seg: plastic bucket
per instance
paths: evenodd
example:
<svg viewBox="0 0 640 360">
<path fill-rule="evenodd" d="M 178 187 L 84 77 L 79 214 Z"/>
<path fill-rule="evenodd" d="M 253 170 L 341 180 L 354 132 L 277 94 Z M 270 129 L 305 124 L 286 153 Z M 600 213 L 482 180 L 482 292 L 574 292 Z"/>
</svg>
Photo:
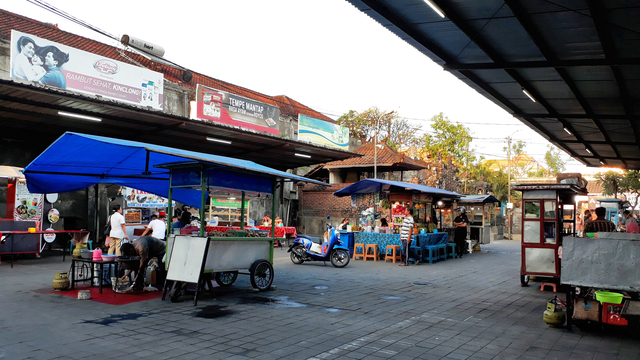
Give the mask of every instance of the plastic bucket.
<svg viewBox="0 0 640 360">
<path fill-rule="evenodd" d="M 602 303 L 604 303 L 621 304 L 624 296 L 623 294 L 610 292 L 600 291 L 598 291 L 594 294 L 596 295 L 596 299 Z"/>
</svg>

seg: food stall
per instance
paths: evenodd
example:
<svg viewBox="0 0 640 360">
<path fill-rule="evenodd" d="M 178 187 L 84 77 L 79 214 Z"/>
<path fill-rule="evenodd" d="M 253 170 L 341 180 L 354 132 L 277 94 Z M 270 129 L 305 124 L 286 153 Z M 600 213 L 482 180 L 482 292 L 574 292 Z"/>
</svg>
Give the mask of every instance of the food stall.
<svg viewBox="0 0 640 360">
<path fill-rule="evenodd" d="M 619 223 L 623 218 L 623 214 L 624 210 L 632 210 L 632 206 L 628 201 L 620 199 L 598 199 L 599 205 L 605 208 L 606 212 L 605 219 L 612 221 L 618 227 Z"/>
<path fill-rule="evenodd" d="M 127 235 L 132 239 L 142 234 L 150 220 L 151 215 L 161 212 L 166 212 L 168 205 L 168 200 L 164 197 L 140 190 L 129 187 L 122 187 L 121 192 L 125 201 L 125 205 L 123 211 L 123 215 L 125 219 L 125 226 L 127 230 Z M 168 215 L 168 223 L 170 224 L 172 218 Z M 111 214 L 111 208 L 107 211 Z M 175 207 L 175 203 L 172 205 Z"/>
<path fill-rule="evenodd" d="M 515 185 L 512 189 L 522 192 L 522 240 L 521 244 L 522 256 L 520 276 L 521 286 L 527 286 L 530 275 L 560 279 L 561 265 L 560 250 L 563 242 L 565 223 L 571 223 L 575 229 L 575 215 L 569 216 L 570 220 L 565 220 L 565 216 L 572 208 L 575 212 L 575 206 L 565 208 L 565 205 L 574 205 L 576 195 L 587 195 L 587 190 L 575 184 L 563 183 L 550 184 L 546 183 L 543 184 L 527 184 Z"/>
<path fill-rule="evenodd" d="M 302 182 L 328 186 L 328 184 L 267 167 L 249 161 L 171 148 L 150 144 L 76 133 L 65 133 L 33 161 L 24 171 L 30 190 L 41 192 L 61 192 L 81 189 L 99 183 L 110 183 L 142 190 L 168 199 L 168 213 L 172 212 L 173 200 L 200 209 L 200 218 L 204 220 L 208 196 L 221 191 L 236 194 L 244 205 L 246 196 L 270 194 L 275 198 L 276 181 L 282 179 L 293 182 Z M 224 238 L 207 236 L 206 223 L 202 221 L 192 243 L 180 235 L 169 236 L 167 254 L 168 280 L 180 282 L 196 279 L 199 292 L 205 280 L 214 276 L 224 286 L 232 284 L 240 270 L 249 270 L 252 285 L 260 290 L 268 289 L 273 279 L 272 256 L 275 228 L 274 223 L 269 238 L 243 237 L 249 234 L 244 231 L 226 234 Z M 210 256 L 214 262 L 211 268 L 215 272 L 206 277 Z M 247 269 L 247 258 L 261 257 Z M 272 201 L 272 213 L 276 213 L 276 201 Z M 176 258 L 173 257 L 173 241 L 176 245 Z M 245 215 L 245 207 L 241 205 L 240 214 Z M 192 268 L 191 264 L 201 264 L 199 269 Z M 172 297 L 182 286 L 175 286 Z M 269 257 L 265 255 L 265 246 L 269 251 Z M 240 229 L 244 229 L 244 223 L 240 223 Z"/>
<path fill-rule="evenodd" d="M 492 233 L 498 233 L 496 223 L 496 218 L 500 211 L 500 201 L 492 195 L 469 195 L 458 198 L 458 206 L 463 206 L 466 208 L 469 221 L 469 236 L 470 240 L 475 240 L 482 244 L 489 244 L 492 240 Z"/>
<path fill-rule="evenodd" d="M 442 210 L 442 214 L 447 214 L 452 225 L 451 212 L 451 203 L 462 196 L 453 192 L 418 184 L 378 179 L 364 179 L 335 192 L 334 196 L 340 197 L 347 196 L 358 196 L 367 195 L 374 198 L 387 198 L 390 204 L 394 230 L 389 233 L 375 233 L 375 227 L 373 232 L 354 232 L 354 243 L 377 244 L 382 255 L 388 245 L 399 245 L 399 229 L 404 219 L 404 209 L 409 206 L 414 207 L 414 229 L 417 233 L 426 228 L 427 216 L 431 216 L 433 210 Z M 430 236 L 436 242 L 442 242 L 445 237 L 441 234 L 424 234 L 425 243 L 431 242 Z"/>
<path fill-rule="evenodd" d="M 594 238 L 565 237 L 563 246 L 562 269 L 560 282 L 568 287 L 567 297 L 568 326 L 570 330 L 573 323 L 583 324 L 587 321 L 619 327 L 630 327 L 636 336 L 640 335 L 640 267 L 636 266 L 640 258 L 640 234 L 615 232 L 609 233 L 598 232 Z"/>
</svg>

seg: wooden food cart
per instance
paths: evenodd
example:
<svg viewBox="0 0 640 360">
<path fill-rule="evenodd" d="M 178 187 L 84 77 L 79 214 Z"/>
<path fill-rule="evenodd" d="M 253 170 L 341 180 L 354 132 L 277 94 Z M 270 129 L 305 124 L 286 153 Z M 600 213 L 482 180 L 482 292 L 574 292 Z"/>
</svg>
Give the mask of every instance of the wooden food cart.
<svg viewBox="0 0 640 360">
<path fill-rule="evenodd" d="M 522 252 L 522 258 L 520 276 L 521 286 L 527 286 L 530 275 L 560 279 L 561 267 L 559 253 L 564 234 L 564 223 L 574 224 L 571 228 L 575 229 L 575 216 L 570 216 L 570 220 L 565 220 L 566 211 L 575 210 L 575 206 L 567 206 L 566 210 L 564 205 L 575 205 L 575 195 L 587 195 L 587 190 L 574 184 L 537 184 L 515 185 L 512 189 L 522 192 L 522 240 L 521 244 Z"/>
</svg>

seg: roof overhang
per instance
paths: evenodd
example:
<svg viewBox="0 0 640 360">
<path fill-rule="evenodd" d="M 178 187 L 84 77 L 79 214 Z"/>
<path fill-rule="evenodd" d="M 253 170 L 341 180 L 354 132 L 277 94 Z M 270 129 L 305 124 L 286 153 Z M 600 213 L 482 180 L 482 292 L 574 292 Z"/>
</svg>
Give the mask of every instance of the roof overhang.
<svg viewBox="0 0 640 360">
<path fill-rule="evenodd" d="M 2 138 L 31 141 L 37 154 L 42 151 L 67 131 L 142 142 L 198 152 L 225 156 L 248 160 L 273 168 L 283 170 L 361 156 L 360 154 L 316 145 L 220 124 L 207 123 L 139 106 L 130 105 L 114 101 L 55 88 L 4 79 L 0 79 L 0 126 L 3 130 Z M 101 122 L 88 121 L 68 118 L 58 115 L 58 111 L 68 112 L 100 118 Z M 231 145 L 207 140 L 207 137 L 231 141 Z"/>
<path fill-rule="evenodd" d="M 579 161 L 588 166 L 611 166 L 632 169 L 640 169 L 640 33 L 637 20 L 640 16 L 640 2 L 605 2 L 594 0 L 579 0 L 568 2 L 509 0 L 429 0 L 445 12 L 443 19 L 423 0 L 347 0 L 352 4 L 471 87 Z"/>
</svg>

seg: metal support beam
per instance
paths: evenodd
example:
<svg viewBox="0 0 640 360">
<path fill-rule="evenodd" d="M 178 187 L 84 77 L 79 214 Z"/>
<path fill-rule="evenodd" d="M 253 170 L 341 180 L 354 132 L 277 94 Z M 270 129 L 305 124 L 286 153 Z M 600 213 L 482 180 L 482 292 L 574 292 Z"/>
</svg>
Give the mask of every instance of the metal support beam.
<svg viewBox="0 0 640 360">
<path fill-rule="evenodd" d="M 494 70 L 517 69 L 548 68 L 563 68 L 586 67 L 603 67 L 629 65 L 636 65 L 640 62 L 640 58 L 625 58 L 623 59 L 593 59 L 571 60 L 551 60 L 551 59 L 540 61 L 505 62 L 499 63 L 494 62 L 486 63 L 447 63 L 442 68 L 447 71 L 474 70 Z M 511 4 L 511 1 L 507 1 L 507 4 Z"/>
</svg>

